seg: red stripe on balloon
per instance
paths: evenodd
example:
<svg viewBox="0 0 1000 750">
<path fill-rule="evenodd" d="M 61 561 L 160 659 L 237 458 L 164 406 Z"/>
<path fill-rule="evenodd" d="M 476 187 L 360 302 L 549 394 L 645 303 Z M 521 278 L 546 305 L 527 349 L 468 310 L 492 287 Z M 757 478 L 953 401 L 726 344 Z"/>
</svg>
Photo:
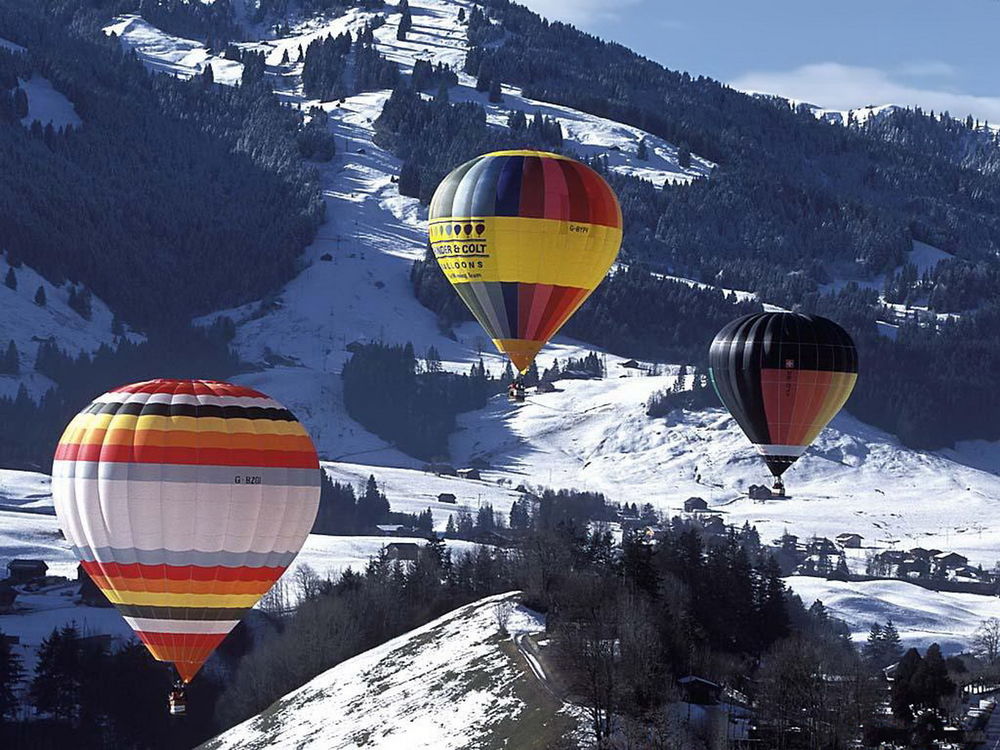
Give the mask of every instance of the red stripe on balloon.
<svg viewBox="0 0 1000 750">
<path fill-rule="evenodd" d="M 545 218 L 545 194 L 544 171 L 541 158 L 535 157 L 523 157 L 524 161 L 522 172 L 519 211 L 518 215 L 523 218 Z"/>
<path fill-rule="evenodd" d="M 265 395 L 253 389 L 220 382 L 204 381 L 189 381 L 156 380 L 147 382 L 126 385 L 111 390 L 112 393 L 126 393 L 155 394 L 162 393 L 174 395 L 206 395 L 244 397 L 267 399 Z"/>
<path fill-rule="evenodd" d="M 55 460 L 99 461 L 117 463 L 151 463 L 222 466 L 242 466 L 292 468 L 318 468 L 318 459 L 315 451 L 291 451 L 151 446 L 137 445 L 70 444 L 58 444 L 55 454 Z"/>
<path fill-rule="evenodd" d="M 180 565 L 159 565 L 83 562 L 82 566 L 89 575 L 103 577 L 117 577 L 131 579 L 158 579 L 233 582 L 263 582 L 276 580 L 285 570 L 283 566 L 240 567 Z"/>
</svg>

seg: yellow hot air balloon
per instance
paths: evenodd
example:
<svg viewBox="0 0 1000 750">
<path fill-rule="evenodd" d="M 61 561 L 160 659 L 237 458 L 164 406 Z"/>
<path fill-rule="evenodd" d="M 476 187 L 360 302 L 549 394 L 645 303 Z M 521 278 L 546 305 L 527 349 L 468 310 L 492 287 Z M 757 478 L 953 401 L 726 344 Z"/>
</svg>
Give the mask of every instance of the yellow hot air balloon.
<svg viewBox="0 0 1000 750">
<path fill-rule="evenodd" d="M 616 196 L 603 178 L 588 166 L 558 154 L 528 150 L 497 151 L 476 158 L 455 169 L 441 182 L 431 202 L 429 230 L 431 247 L 445 275 L 500 351 L 506 353 L 520 372 L 526 371 L 539 351 L 597 287 L 616 258 L 622 240 L 622 215 Z"/>
<path fill-rule="evenodd" d="M 321 474 L 312 441 L 300 423 L 281 404 L 252 389 L 215 381 L 154 380 L 120 387 L 97 398 L 70 422 L 57 446 L 52 475 L 54 505 L 62 530 L 91 578 L 121 613 L 156 659 L 174 663 L 182 680 L 188 683 L 227 634 L 283 573 L 304 543 L 318 510 Z"/>
</svg>

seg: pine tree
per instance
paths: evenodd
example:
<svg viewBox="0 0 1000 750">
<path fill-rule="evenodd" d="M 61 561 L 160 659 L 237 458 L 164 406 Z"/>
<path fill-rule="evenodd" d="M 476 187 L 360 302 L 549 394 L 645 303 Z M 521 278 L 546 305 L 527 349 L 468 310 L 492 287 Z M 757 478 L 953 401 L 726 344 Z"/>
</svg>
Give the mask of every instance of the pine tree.
<svg viewBox="0 0 1000 750">
<path fill-rule="evenodd" d="M 54 631 L 42 641 L 38 651 L 38 660 L 29 692 L 32 702 L 39 711 L 50 714 L 58 720 L 75 720 L 79 713 L 80 705 L 80 648 L 78 632 L 73 624 Z"/>
<path fill-rule="evenodd" d="M 882 635 L 883 643 L 883 655 L 887 666 L 898 661 L 903 656 L 903 649 L 900 636 L 893 622 L 890 617 L 883 629 Z"/>
<path fill-rule="evenodd" d="M 210 87 L 214 82 L 214 75 L 213 66 L 208 62 L 204 67 L 201 74 L 201 81 L 205 87 Z"/>
<path fill-rule="evenodd" d="M 637 159 L 645 161 L 649 159 L 648 149 L 645 138 L 641 138 L 638 145 L 636 155 Z"/>
<path fill-rule="evenodd" d="M 692 163 L 692 158 L 690 150 L 686 145 L 683 145 L 678 148 L 677 158 L 679 166 L 685 169 L 690 168 Z"/>
<path fill-rule="evenodd" d="M 7 273 L 5 277 L 5 285 L 9 288 L 13 290 L 17 290 L 17 279 L 16 274 L 13 267 L 9 267 Z"/>
<path fill-rule="evenodd" d="M 456 535 L 456 529 L 453 516 L 452 514 L 449 514 L 447 524 L 446 523 L 445 536 L 447 538 L 454 538 Z"/>
<path fill-rule="evenodd" d="M 26 92 L 18 86 L 15 90 L 13 100 L 15 115 L 16 119 L 23 119 L 27 117 L 29 113 L 29 104 Z"/>
<path fill-rule="evenodd" d="M 289 64 L 290 60 L 287 47 L 285 48 L 282 55 L 281 62 L 282 65 L 285 65 Z"/>
<path fill-rule="evenodd" d="M 458 16 L 458 20 L 460 23 L 465 21 L 466 20 L 466 16 L 465 9 L 462 7 L 459 8 Z"/>
<path fill-rule="evenodd" d="M 489 101 L 492 103 L 502 103 L 503 99 L 501 85 L 499 78 L 494 78 L 491 82 L 489 88 Z"/>
<path fill-rule="evenodd" d="M 20 657 L 14 652 L 4 634 L 0 630 L 0 725 L 7 719 L 15 716 L 18 706 L 18 701 L 13 689 L 22 679 L 23 671 Z"/>
<path fill-rule="evenodd" d="M 401 0 L 399 7 L 401 12 L 401 16 L 399 21 L 396 38 L 401 41 L 406 40 L 406 36 L 412 27 L 412 17 L 408 5 L 405 0 Z"/>
<path fill-rule="evenodd" d="M 43 286 L 40 285 L 38 288 L 34 297 L 34 301 L 36 305 L 45 307 L 46 303 L 46 294 Z"/>
<path fill-rule="evenodd" d="M 19 353 L 15 341 L 11 339 L 5 352 L 0 359 L 0 374 L 11 375 L 17 375 L 19 372 Z"/>
<path fill-rule="evenodd" d="M 877 621 L 871 625 L 865 646 L 863 646 L 862 651 L 863 656 L 873 667 L 880 668 L 884 666 L 883 661 L 885 638 L 883 628 Z"/>
</svg>

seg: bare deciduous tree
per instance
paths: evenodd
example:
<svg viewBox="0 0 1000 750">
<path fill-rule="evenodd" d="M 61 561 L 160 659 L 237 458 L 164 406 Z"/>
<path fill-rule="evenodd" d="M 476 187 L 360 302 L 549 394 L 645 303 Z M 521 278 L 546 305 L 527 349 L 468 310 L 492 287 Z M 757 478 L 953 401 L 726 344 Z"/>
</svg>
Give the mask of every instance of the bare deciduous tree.
<svg viewBox="0 0 1000 750">
<path fill-rule="evenodd" d="M 514 602 L 508 598 L 494 603 L 494 614 L 495 620 L 501 635 L 505 637 L 509 635 L 508 626 L 514 607 Z"/>
<path fill-rule="evenodd" d="M 1000 619 L 994 617 L 983 621 L 975 633 L 972 642 L 974 653 L 990 665 L 995 665 L 1000 659 Z"/>
</svg>

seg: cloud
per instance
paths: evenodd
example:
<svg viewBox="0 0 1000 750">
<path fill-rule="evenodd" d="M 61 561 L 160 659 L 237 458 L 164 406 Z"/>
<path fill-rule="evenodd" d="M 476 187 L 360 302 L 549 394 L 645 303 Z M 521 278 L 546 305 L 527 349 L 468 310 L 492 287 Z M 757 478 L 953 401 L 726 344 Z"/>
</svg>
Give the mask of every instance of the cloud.
<svg viewBox="0 0 1000 750">
<path fill-rule="evenodd" d="M 970 113 L 976 118 L 1000 124 L 1000 97 L 980 96 L 934 88 L 925 88 L 894 80 L 891 75 L 880 69 L 826 62 L 806 65 L 789 71 L 749 72 L 730 82 L 733 87 L 744 91 L 776 94 L 784 97 L 835 109 L 848 109 L 870 105 L 893 104 L 905 106 L 919 106 L 925 110 L 948 111 L 952 116 L 963 117 Z M 938 65 L 937 70 L 941 73 L 944 69 Z"/>
<path fill-rule="evenodd" d="M 901 75 L 919 77 L 932 77 L 949 78 L 957 75 L 958 69 L 954 66 L 948 63 L 937 60 L 927 60 L 923 61 L 916 61 L 904 64 L 896 68 L 896 72 Z"/>
<path fill-rule="evenodd" d="M 638 5 L 643 0 L 583 0 L 526 0 L 525 4 L 532 10 L 549 19 L 567 22 L 583 27 L 598 22 L 618 21 L 628 7 Z"/>
</svg>

